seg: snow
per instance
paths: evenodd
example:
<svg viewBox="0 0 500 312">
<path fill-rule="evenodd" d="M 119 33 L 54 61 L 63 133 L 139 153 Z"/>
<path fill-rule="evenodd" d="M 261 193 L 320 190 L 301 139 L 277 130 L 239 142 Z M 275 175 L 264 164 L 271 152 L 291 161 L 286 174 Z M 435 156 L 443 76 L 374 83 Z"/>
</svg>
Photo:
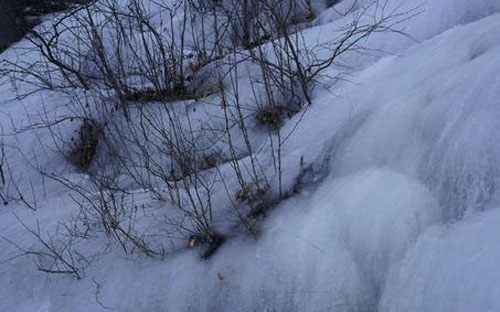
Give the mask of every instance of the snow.
<svg viewBox="0 0 500 312">
<path fill-rule="evenodd" d="M 498 210 L 492 210 L 469 218 L 464 222 L 454 224 L 449 226 L 431 227 L 419 238 L 417 243 L 407 255 L 399 267 L 395 268 L 390 277 L 381 305 L 381 310 L 387 311 L 497 311 L 499 304 L 498 299 L 500 292 L 498 281 L 500 272 L 498 266 L 499 251 L 497 247 L 499 242 L 498 225 L 500 215 Z"/>
<path fill-rule="evenodd" d="M 20 252 L 11 242 L 23 248 L 38 248 L 38 243 L 18 221 L 35 228 L 39 223 L 43 237 L 54 237 L 63 232 L 62 221 L 69 221 L 78 208 L 66 190 L 52 181 L 43 178 L 27 163 L 35 161 L 47 170 L 59 172 L 74 183 L 87 183 L 87 176 L 72 169 L 54 149 L 56 143 L 45 129 L 19 133 L 15 131 L 40 118 L 54 118 L 68 113 L 65 99 L 47 92 L 21 99 L 14 99 L 16 89 L 7 83 L 0 86 L 4 99 L 0 106 L 0 129 L 13 175 L 8 181 L 22 181 L 19 187 L 36 198 L 39 210 L 31 211 L 14 200 L 0 209 L 0 311 L 159 311 L 451 311 L 496 311 L 500 308 L 499 244 L 500 120 L 500 2 L 492 0 L 468 1 L 435 0 L 418 2 L 392 0 L 390 5 L 405 10 L 418 6 L 422 13 L 400 24 L 416 41 L 394 34 L 375 34 L 365 44 L 378 53 L 368 55 L 347 55 L 342 63 L 349 66 L 347 80 L 336 81 L 330 92 L 317 87 L 311 107 L 286 122 L 282 130 L 287 139 L 283 147 L 284 189 L 291 189 L 301 177 L 302 191 L 276 206 L 260 226 L 261 235 L 256 239 L 243 235 L 233 235 L 210 260 L 201 260 L 199 250 L 186 249 L 182 240 L 167 248 L 172 251 L 163 259 L 125 254 L 104 236 L 78 241 L 75 247 L 86 259 L 82 279 L 39 272 L 29 257 L 17 257 Z M 371 2 L 346 0 L 329 9 L 316 2 L 317 10 L 324 10 L 309 28 L 304 29 L 304 44 L 310 45 L 327 40 L 338 27 L 352 19 L 351 14 Z M 127 201 L 146 207 L 138 220 L 140 230 L 151 239 L 161 234 L 155 226 L 164 207 L 139 188 Z M 182 118 L 196 120 L 195 127 L 202 129 L 204 118 L 221 115 L 219 106 L 183 101 L 174 107 Z M 251 135 L 260 152 L 256 155 L 270 179 L 272 191 L 277 192 L 269 152 L 268 135 L 252 124 Z M 213 201 L 222 205 L 214 213 L 220 231 L 229 233 L 234 221 L 228 220 L 228 194 L 216 190 Z M 236 191 L 237 183 L 227 162 L 218 169 L 228 180 L 230 195 Z M 25 57 L 18 51 L 29 43 L 22 41 L 1 56 L 12 61 Z M 161 118 L 162 107 L 151 105 L 149 114 Z M 334 76 L 347 69 L 333 65 L 326 74 Z M 241 91 L 249 86 L 249 77 L 241 73 Z M 67 136 L 75 125 L 61 125 L 59 131 Z M 0 192 L 15 195 L 14 183 Z M 217 95 L 207 99 L 212 105 L 221 102 Z M 212 139 L 203 137 L 200 143 L 211 147 Z M 115 121 L 119 127 L 123 121 L 119 116 Z M 323 78 L 327 86 L 332 79 Z"/>
</svg>

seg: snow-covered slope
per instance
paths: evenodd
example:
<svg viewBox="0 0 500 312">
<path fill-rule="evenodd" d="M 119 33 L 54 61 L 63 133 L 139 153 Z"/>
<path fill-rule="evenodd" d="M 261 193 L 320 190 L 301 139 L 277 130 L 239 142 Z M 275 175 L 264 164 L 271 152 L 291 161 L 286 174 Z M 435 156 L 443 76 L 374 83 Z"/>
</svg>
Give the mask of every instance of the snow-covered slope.
<svg viewBox="0 0 500 312">
<path fill-rule="evenodd" d="M 15 202 L 0 208 L 0 311 L 166 311 L 465 311 L 500 311 L 500 279 L 498 265 L 500 250 L 500 144 L 500 2 L 493 0 L 464 1 L 433 0 L 421 2 L 422 13 L 404 22 L 403 27 L 415 40 L 395 34 L 376 34 L 365 43 L 377 53 L 348 56 L 344 61 L 350 68 L 349 79 L 337 83 L 329 92 L 317 87 L 312 104 L 304 115 L 298 114 L 285 124 L 282 131 L 291 134 L 283 147 L 284 183 L 292 185 L 303 167 L 309 168 L 308 187 L 278 205 L 263 222 L 259 239 L 238 235 L 229 239 L 210 260 L 201 260 L 196 250 L 178 249 L 163 260 L 125 254 L 102 238 L 79 242 L 76 247 L 86 260 L 85 274 L 81 280 L 37 271 L 30 257 L 20 257 L 20 248 L 30 248 L 40 243 L 25 229 L 41 227 L 41 233 L 55 235 L 76 208 L 69 192 L 42 178 L 27 164 L 34 162 L 66 173 L 72 181 L 85 181 L 85 175 L 72 172 L 61 156 L 51 150 L 51 136 L 42 129 L 35 136 L 30 132 L 17 133 L 13 131 L 33 121 L 41 101 L 54 104 L 54 111 L 43 115 L 60 114 L 66 103 L 55 95 L 46 93 L 14 100 L 15 89 L 5 83 L 0 87 L 5 99 L 0 105 L 0 123 L 12 177 L 37 198 L 38 210 L 32 211 Z M 323 12 L 304 34 L 306 42 L 320 41 L 349 19 L 343 12 L 358 8 L 346 0 Z M 403 10 L 416 6 L 412 1 L 392 0 L 389 4 Z M 134 203 L 151 203 L 149 195 L 137 190 Z M 11 48 L 2 57 L 12 61 L 24 56 Z M 264 150 L 269 144 L 264 136 L 255 140 Z M 339 69 L 333 65 L 326 74 L 336 75 Z M 159 204 L 151 204 L 152 215 Z M 224 198 L 222 190 L 214 196 Z M 370 1 L 358 1 L 361 6 Z"/>
</svg>

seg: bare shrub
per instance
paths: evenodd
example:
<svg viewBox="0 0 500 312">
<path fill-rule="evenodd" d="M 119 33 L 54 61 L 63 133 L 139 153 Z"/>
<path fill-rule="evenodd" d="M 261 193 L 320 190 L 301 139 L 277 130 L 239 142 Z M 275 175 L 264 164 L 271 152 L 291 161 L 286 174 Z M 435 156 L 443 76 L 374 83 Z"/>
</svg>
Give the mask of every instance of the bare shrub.
<svg viewBox="0 0 500 312">
<path fill-rule="evenodd" d="M 71 275 L 78 279 L 83 278 L 83 266 L 87 261 L 83 256 L 76 251 L 75 246 L 77 243 L 76 237 L 62 237 L 54 238 L 49 235 L 44 236 L 41 232 L 40 225 L 37 221 L 36 229 L 32 229 L 25 224 L 20 218 L 16 216 L 18 221 L 26 231 L 36 238 L 38 245 L 38 249 L 30 248 L 25 248 L 5 237 L 0 236 L 4 240 L 13 246 L 21 252 L 21 256 L 26 256 L 32 258 L 38 270 L 46 273 L 57 274 L 66 274 Z"/>
<path fill-rule="evenodd" d="M 130 199 L 137 189 L 147 192 L 166 207 L 160 224 L 168 238 L 181 237 L 189 247 L 204 246 L 203 259 L 212 256 L 232 232 L 242 228 L 252 235 L 258 235 L 258 219 L 294 191 L 283 187 L 283 146 L 295 127 L 288 134 L 281 131 L 284 120 L 304 111 L 312 104 L 313 93 L 323 72 L 332 65 L 342 66 L 341 57 L 351 53 L 364 53 L 363 41 L 374 33 L 396 31 L 395 26 L 409 15 L 396 13 L 384 14 L 385 3 L 377 3 L 361 11 L 328 42 L 313 44 L 307 41 L 298 23 L 306 23 L 315 17 L 310 1 L 248 0 L 239 1 L 179 0 L 168 6 L 154 1 L 131 0 L 126 6 L 115 0 L 108 0 L 73 8 L 53 24 L 35 30 L 30 38 L 34 50 L 41 58 L 35 64 L 9 63 L 9 74 L 21 81 L 28 82 L 38 90 L 49 90 L 67 95 L 71 103 L 79 103 L 78 112 L 82 123 L 68 156 L 74 164 L 87 172 L 90 182 L 86 185 L 75 184 L 59 174 L 41 170 L 43 174 L 67 187 L 77 200 L 79 220 L 75 237 L 90 233 L 103 233 L 128 253 L 138 251 L 148 256 L 164 257 L 167 249 L 162 241 L 150 240 L 138 224 L 136 206 Z M 254 136 L 263 127 L 252 128 L 256 122 L 268 129 L 266 148 Z M 234 216 L 237 222 L 222 231 L 213 224 Z M 100 146 L 110 156 L 108 160 L 95 163 Z M 51 129 L 69 117 L 42 125 Z M 206 110 L 203 121 L 195 113 L 197 109 Z M 150 105 L 130 105 L 132 102 L 155 102 Z M 242 77 L 248 78 L 248 85 L 241 86 Z M 108 102 L 120 110 L 108 109 Z M 225 192 L 227 196 L 222 201 L 219 195 Z M 94 117 L 100 115 L 99 123 Z"/>
</svg>

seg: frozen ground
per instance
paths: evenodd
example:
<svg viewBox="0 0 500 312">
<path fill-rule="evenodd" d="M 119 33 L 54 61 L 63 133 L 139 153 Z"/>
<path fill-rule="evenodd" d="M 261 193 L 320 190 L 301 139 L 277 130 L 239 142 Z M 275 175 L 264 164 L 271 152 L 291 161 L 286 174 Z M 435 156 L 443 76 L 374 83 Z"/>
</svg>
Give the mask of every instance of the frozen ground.
<svg viewBox="0 0 500 312">
<path fill-rule="evenodd" d="M 47 168 L 70 171 L 61 156 L 50 150 L 49 135 L 45 132 L 14 134 L 13 129 L 21 128 L 40 106 L 40 101 L 57 103 L 54 112 L 66 104 L 53 95 L 45 94 L 14 101 L 14 89 L 5 83 L 1 87 L 0 122 L 13 179 L 23 179 L 22 187 L 33 191 L 38 199 L 38 209 L 35 213 L 14 202 L 0 208 L 0 311 L 64 312 L 69 311 L 281 311 L 367 311 L 484 312 L 500 310 L 500 193 L 500 105 L 500 3 L 496 0 L 430 0 L 418 2 L 422 13 L 402 25 L 414 40 L 396 35 L 375 35 L 367 44 L 376 51 L 383 50 L 388 53 L 349 57 L 344 61 L 351 66 L 350 81 L 338 83 L 332 93 L 317 89 L 310 107 L 284 147 L 285 183 L 292 183 L 302 159 L 316 174 L 310 187 L 280 204 L 265 220 L 259 240 L 239 235 L 231 239 L 209 260 L 200 260 L 197 250 L 179 249 L 163 261 L 124 254 L 116 248 L 100 241 L 83 242 L 77 247 L 89 260 L 82 280 L 38 272 L 30 257 L 15 257 L 20 253 L 13 243 L 26 249 L 38 244 L 18 220 L 30 227 L 40 226 L 43 233 L 56 233 L 62 220 L 69 218 L 75 208 L 69 194 L 55 184 L 43 180 L 28 166 L 26 157 L 33 157 Z M 347 0 L 323 12 L 315 22 L 316 26 L 304 31 L 306 40 L 312 42 L 322 40 L 343 21 L 340 12 L 355 8 Z M 413 1 L 394 0 L 391 4 L 403 10 L 415 6 Z M 7 50 L 2 57 L 12 60 L 24 57 L 18 50 Z M 151 198 L 138 192 L 136 202 L 148 203 Z M 282 129 L 287 134 L 296 125 L 292 119 Z M 81 174 L 67 172 L 71 179 L 86 179 Z M 332 67 L 329 71 L 334 75 L 339 69 Z M 264 146 L 267 140 L 256 141 Z"/>
</svg>

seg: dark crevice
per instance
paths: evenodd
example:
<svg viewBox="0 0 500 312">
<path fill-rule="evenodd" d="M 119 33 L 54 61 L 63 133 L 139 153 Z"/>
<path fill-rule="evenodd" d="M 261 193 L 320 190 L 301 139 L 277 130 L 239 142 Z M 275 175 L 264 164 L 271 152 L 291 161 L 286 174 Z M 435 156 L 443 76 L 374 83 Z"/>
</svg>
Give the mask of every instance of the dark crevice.
<svg viewBox="0 0 500 312">
<path fill-rule="evenodd" d="M 90 1 L 80 0 L 5 0 L 0 2 L 0 32 L 3 34 L 0 37 L 0 51 L 3 51 L 9 47 L 14 43 L 20 40 L 35 26 L 41 22 L 40 16 L 61 11 L 68 9 L 71 5 L 80 4 Z"/>
</svg>

